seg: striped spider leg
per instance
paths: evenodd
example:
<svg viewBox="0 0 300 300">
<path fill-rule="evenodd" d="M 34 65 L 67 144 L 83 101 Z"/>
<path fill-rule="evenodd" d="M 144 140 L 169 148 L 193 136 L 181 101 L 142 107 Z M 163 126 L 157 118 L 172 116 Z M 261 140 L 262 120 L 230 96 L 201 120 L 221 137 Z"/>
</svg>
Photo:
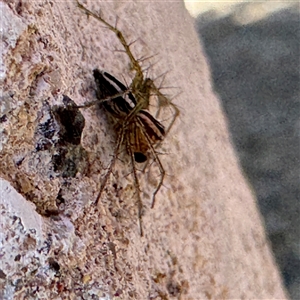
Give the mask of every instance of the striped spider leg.
<svg viewBox="0 0 300 300">
<path fill-rule="evenodd" d="M 113 158 L 103 179 L 96 201 L 98 203 L 104 188 L 115 163 L 122 144 L 125 145 L 131 160 L 132 165 L 132 169 L 138 200 L 138 204 L 140 228 L 142 235 L 142 204 L 139 183 L 135 166 L 135 162 L 140 163 L 147 162 L 148 154 L 150 154 L 158 166 L 160 173 L 160 178 L 157 186 L 152 195 L 152 203 L 151 208 L 153 208 L 155 203 L 155 198 L 163 183 L 165 172 L 162 164 L 154 148 L 160 144 L 164 137 L 170 130 L 179 114 L 178 108 L 165 97 L 155 85 L 153 80 L 149 78 L 144 78 L 143 71 L 138 61 L 133 55 L 130 49 L 130 44 L 127 43 L 121 31 L 104 20 L 100 15 L 93 13 L 76 0 L 75 0 L 79 8 L 85 12 L 88 16 L 91 16 L 104 24 L 109 29 L 114 32 L 122 45 L 131 63 L 132 68 L 136 73 L 128 89 L 109 73 L 94 70 L 94 76 L 97 87 L 97 98 L 103 105 L 106 111 L 113 117 L 117 124 L 119 133 Z M 151 96 L 156 96 L 158 101 L 158 106 L 157 117 L 161 106 L 170 105 L 174 112 L 172 121 L 166 130 L 163 125 L 152 116 L 148 110 Z"/>
</svg>

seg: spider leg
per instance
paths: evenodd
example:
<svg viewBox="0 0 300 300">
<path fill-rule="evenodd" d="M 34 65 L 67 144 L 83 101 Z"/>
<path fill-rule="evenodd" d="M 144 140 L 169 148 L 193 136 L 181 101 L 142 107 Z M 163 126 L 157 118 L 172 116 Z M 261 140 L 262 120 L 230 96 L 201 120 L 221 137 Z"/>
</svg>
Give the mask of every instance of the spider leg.
<svg viewBox="0 0 300 300">
<path fill-rule="evenodd" d="M 134 90 L 138 89 L 139 85 L 144 81 L 143 73 L 138 61 L 135 58 L 132 53 L 130 49 L 130 44 L 127 43 L 122 33 L 117 27 L 113 26 L 106 21 L 99 15 L 96 14 L 89 10 L 85 7 L 77 0 L 75 0 L 77 4 L 78 7 L 86 13 L 86 14 L 91 16 L 98 20 L 107 26 L 110 30 L 114 32 L 119 40 L 123 46 L 130 60 L 132 67 L 136 72 L 136 74 L 131 85 L 133 89 Z"/>
<path fill-rule="evenodd" d="M 118 156 L 119 151 L 124 139 L 124 131 L 125 129 L 123 125 L 121 128 L 121 129 L 120 133 L 119 133 L 116 146 L 113 157 L 109 165 L 105 175 L 102 181 L 99 192 L 95 201 L 95 202 L 96 207 L 98 203 L 102 193 L 106 185 L 108 179 L 111 173 Z"/>
<path fill-rule="evenodd" d="M 109 96 L 105 98 L 101 99 L 99 99 L 87 102 L 82 105 L 73 105 L 72 108 L 77 108 L 75 109 L 82 108 L 87 108 L 93 106 L 93 105 L 105 102 L 110 101 L 121 96 L 124 97 L 125 95 L 130 93 L 130 89 L 127 89 L 129 90 L 123 91 L 112 96 Z"/>
<path fill-rule="evenodd" d="M 152 201 L 151 208 L 154 208 L 156 195 L 160 189 L 163 183 L 165 175 L 165 171 L 161 162 L 156 152 L 149 136 L 143 126 L 143 125 L 140 120 L 137 120 L 146 139 L 150 150 L 152 155 L 158 166 L 160 173 L 160 179 L 158 184 L 152 195 Z M 147 163 L 148 165 L 148 162 Z"/>
<path fill-rule="evenodd" d="M 136 171 L 135 164 L 134 154 L 130 146 L 130 144 L 128 140 L 127 141 L 127 148 L 130 155 L 132 168 L 132 173 L 134 178 L 134 182 L 135 188 L 137 195 L 138 215 L 140 230 L 140 235 L 143 236 L 142 216 L 143 203 L 142 202 L 140 194 L 140 188 L 138 179 Z"/>
<path fill-rule="evenodd" d="M 172 118 L 171 122 L 165 130 L 165 132 L 164 136 L 167 136 L 175 122 L 177 118 L 180 114 L 180 112 L 176 105 L 171 102 L 166 96 L 164 96 L 154 84 L 152 80 L 151 83 L 151 90 L 153 91 L 153 95 L 157 95 L 158 99 L 158 107 L 158 111 L 155 116 L 156 118 L 159 114 L 162 106 L 170 105 L 174 112 Z M 149 147 L 154 157 L 157 162 L 162 173 L 163 167 L 155 151 L 155 148 L 157 148 L 161 145 L 162 141 L 158 141 L 154 146 L 150 141 L 150 139 L 146 132 L 144 133 L 149 143 Z M 148 165 L 148 160 L 143 167 L 143 171 L 144 173 Z M 161 182 L 158 189 L 155 192 L 154 196 L 155 196 L 160 188 L 162 184 L 162 182 Z M 152 207 L 150 208 L 153 208 L 155 199 L 155 197 L 154 197 Z"/>
<path fill-rule="evenodd" d="M 159 158 L 152 145 L 151 146 L 150 148 L 153 156 L 158 165 L 160 172 L 160 180 L 154 192 L 153 191 L 152 199 L 152 203 L 151 208 L 154 208 L 156 195 L 160 189 L 163 183 L 163 182 L 165 175 L 165 171 L 161 162 Z"/>
<path fill-rule="evenodd" d="M 158 111 L 156 115 L 157 118 L 159 114 L 161 107 L 164 106 L 170 105 L 174 112 L 173 115 L 172 120 L 168 126 L 165 131 L 165 136 L 168 134 L 177 118 L 180 114 L 180 111 L 176 105 L 169 100 L 166 96 L 162 94 L 159 90 L 154 84 L 152 81 L 152 85 L 151 88 L 157 96 L 158 97 L 159 105 Z M 160 143 L 157 144 L 157 145 L 158 146 Z"/>
</svg>

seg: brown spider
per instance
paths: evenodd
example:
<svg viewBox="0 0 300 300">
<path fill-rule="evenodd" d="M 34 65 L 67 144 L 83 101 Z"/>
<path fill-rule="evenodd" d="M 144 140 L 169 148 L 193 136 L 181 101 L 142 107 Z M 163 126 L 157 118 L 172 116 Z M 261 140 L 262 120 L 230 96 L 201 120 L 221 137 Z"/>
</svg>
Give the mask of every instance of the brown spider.
<svg viewBox="0 0 300 300">
<path fill-rule="evenodd" d="M 155 204 L 155 198 L 163 183 L 165 171 L 155 149 L 169 132 L 179 114 L 179 109 L 170 100 L 165 97 L 155 85 L 152 79 L 145 78 L 141 67 L 138 61 L 133 55 L 130 49 L 130 45 L 126 41 L 121 31 L 104 20 L 100 15 L 93 13 L 76 0 L 75 0 L 79 8 L 88 15 L 93 17 L 104 24 L 108 28 L 116 34 L 130 60 L 135 75 L 129 87 L 127 87 L 109 73 L 100 71 L 96 68 L 93 73 L 97 88 L 96 94 L 98 100 L 90 102 L 77 108 L 88 107 L 101 101 L 105 109 L 112 117 L 117 125 L 118 131 L 118 137 L 113 157 L 109 165 L 102 181 L 98 195 L 95 202 L 97 204 L 106 185 L 108 179 L 113 170 L 114 165 L 116 161 L 122 145 L 125 145 L 131 160 L 135 188 L 137 193 L 138 207 L 138 215 L 141 235 L 143 235 L 142 222 L 142 210 L 143 206 L 140 194 L 140 188 L 135 165 L 135 162 L 140 163 L 146 162 L 149 154 L 151 155 L 158 166 L 160 173 L 160 178 L 156 188 L 153 193 L 151 209 Z M 167 129 L 155 118 L 148 112 L 149 100 L 151 95 L 156 95 L 159 102 L 159 106 L 170 105 L 174 111 L 173 117 Z"/>
</svg>

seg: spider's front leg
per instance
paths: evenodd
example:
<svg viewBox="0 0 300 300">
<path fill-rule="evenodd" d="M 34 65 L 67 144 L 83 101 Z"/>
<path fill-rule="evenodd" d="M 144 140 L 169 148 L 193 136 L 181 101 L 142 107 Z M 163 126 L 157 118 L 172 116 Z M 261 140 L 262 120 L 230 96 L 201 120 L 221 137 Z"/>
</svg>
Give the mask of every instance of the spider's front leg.
<svg viewBox="0 0 300 300">
<path fill-rule="evenodd" d="M 123 34 L 117 27 L 110 24 L 105 20 L 104 20 L 100 14 L 96 14 L 91 11 L 84 6 L 77 0 L 75 0 L 79 8 L 84 11 L 87 15 L 91 16 L 101 22 L 109 29 L 113 32 L 114 32 L 117 38 L 118 38 L 124 49 L 124 51 L 127 55 L 130 61 L 132 68 L 136 73 L 134 78 L 130 86 L 131 89 L 134 95 L 136 91 L 141 91 L 144 84 L 144 78 L 142 69 L 138 61 L 134 56 L 131 51 L 130 46 L 132 44 L 128 43 L 123 35 Z"/>
</svg>

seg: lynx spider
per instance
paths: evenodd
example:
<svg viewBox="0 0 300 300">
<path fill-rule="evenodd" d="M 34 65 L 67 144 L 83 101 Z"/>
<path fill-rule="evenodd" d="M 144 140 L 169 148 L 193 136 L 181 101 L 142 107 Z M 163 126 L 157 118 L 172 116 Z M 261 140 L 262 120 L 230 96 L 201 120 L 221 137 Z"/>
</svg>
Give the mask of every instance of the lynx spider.
<svg viewBox="0 0 300 300">
<path fill-rule="evenodd" d="M 112 101 L 118 97 L 124 97 L 125 95 L 132 94 L 136 101 L 135 105 L 127 114 L 123 119 L 120 125 L 120 131 L 118 135 L 117 142 L 112 159 L 102 181 L 98 195 L 96 199 L 95 204 L 97 205 L 103 191 L 117 159 L 121 146 L 125 143 L 126 148 L 130 156 L 135 189 L 137 194 L 138 214 L 140 233 L 143 237 L 142 216 L 142 210 L 143 206 L 140 193 L 140 187 L 137 175 L 135 164 L 136 159 L 130 139 L 133 137 L 139 143 L 147 143 L 146 150 L 150 152 L 160 171 L 160 179 L 157 186 L 152 195 L 152 202 L 151 209 L 155 204 L 155 198 L 163 183 L 165 175 L 165 171 L 161 162 L 155 150 L 156 147 L 160 145 L 162 139 L 158 138 L 156 139 L 149 135 L 145 127 L 146 123 L 141 121 L 140 116 L 143 115 L 149 106 L 149 100 L 151 95 L 156 95 L 158 99 L 159 105 L 155 118 L 159 116 L 161 106 L 170 105 L 174 112 L 171 122 L 167 128 L 163 133 L 163 137 L 167 135 L 180 113 L 178 108 L 168 99 L 160 91 L 155 85 L 153 80 L 144 77 L 143 71 L 137 59 L 133 55 L 130 49 L 130 44 L 127 43 L 121 31 L 116 26 L 113 26 L 104 20 L 100 14 L 95 14 L 84 6 L 77 0 L 75 0 L 78 7 L 88 15 L 103 23 L 107 28 L 114 32 L 122 45 L 131 63 L 132 68 L 136 73 L 130 85 L 127 89 L 108 97 L 89 102 L 77 108 L 89 107 L 99 102 L 103 103 Z M 153 126 L 157 130 L 157 123 L 164 127 L 151 115 L 150 123 L 149 127 Z M 134 137 L 135 133 L 127 130 L 133 128 L 142 136 Z M 95 69 L 94 74 L 95 77 Z"/>
</svg>

